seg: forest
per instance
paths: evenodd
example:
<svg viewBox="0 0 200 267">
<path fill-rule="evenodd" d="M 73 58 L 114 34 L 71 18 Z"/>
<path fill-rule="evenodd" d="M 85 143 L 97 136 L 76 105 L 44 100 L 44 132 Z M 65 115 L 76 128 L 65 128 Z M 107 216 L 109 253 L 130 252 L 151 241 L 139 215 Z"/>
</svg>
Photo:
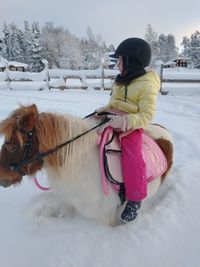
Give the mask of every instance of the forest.
<svg viewBox="0 0 200 267">
<path fill-rule="evenodd" d="M 94 34 L 90 26 L 87 27 L 85 37 L 80 38 L 61 26 L 55 26 L 53 22 L 47 22 L 42 28 L 36 20 L 30 24 L 28 21 L 24 21 L 24 26 L 22 30 L 14 23 L 8 24 L 4 23 L 2 32 L 0 32 L 0 56 L 9 61 L 16 61 L 28 64 L 30 72 L 40 72 L 44 67 L 41 59 L 47 59 L 50 68 L 67 69 L 96 69 L 101 65 L 102 59 L 105 65 L 109 62 L 109 53 L 114 52 L 115 48 L 113 44 L 107 45 L 101 35 Z M 196 68 L 200 68 L 200 32 L 198 31 L 192 34 L 190 38 L 183 37 L 182 46 L 183 48 L 181 54 L 180 54 L 176 45 L 176 40 L 174 35 L 170 34 L 157 34 L 149 23 L 146 28 L 146 32 L 144 38 L 150 45 L 152 50 L 152 57 L 151 64 L 153 65 L 156 60 L 162 60 L 163 62 L 167 62 L 179 56 L 189 58 L 192 63 L 192 67 Z"/>
</svg>

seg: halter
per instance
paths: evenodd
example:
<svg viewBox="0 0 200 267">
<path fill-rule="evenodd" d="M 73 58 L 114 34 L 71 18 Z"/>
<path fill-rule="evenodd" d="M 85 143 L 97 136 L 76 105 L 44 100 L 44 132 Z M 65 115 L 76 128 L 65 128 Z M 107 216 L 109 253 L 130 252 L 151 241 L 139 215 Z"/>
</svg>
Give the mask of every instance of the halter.
<svg viewBox="0 0 200 267">
<path fill-rule="evenodd" d="M 10 168 L 10 170 L 17 172 L 21 175 L 23 176 L 27 174 L 23 171 L 22 166 L 26 165 L 26 163 L 28 160 L 28 159 L 30 152 L 31 147 L 33 144 L 33 135 L 35 131 L 35 128 L 34 128 L 30 131 L 26 131 L 22 128 L 18 127 L 17 130 L 21 133 L 27 136 L 28 139 L 27 140 L 24 145 L 24 151 L 22 159 L 19 164 L 13 163 L 12 162 L 9 168 Z"/>
<path fill-rule="evenodd" d="M 40 152 L 36 155 L 30 159 L 28 159 L 29 153 L 30 153 L 30 149 L 33 143 L 33 135 L 35 131 L 35 128 L 34 128 L 30 131 L 26 132 L 23 128 L 18 127 L 17 130 L 23 134 L 25 134 L 28 138 L 27 142 L 24 145 L 25 149 L 24 150 L 24 154 L 22 160 L 18 163 L 11 163 L 11 165 L 9 167 L 11 171 L 17 172 L 21 175 L 24 176 L 27 174 L 23 171 L 22 167 L 29 164 L 34 162 L 37 161 L 41 162 L 43 165 L 43 158 L 44 158 L 57 151 L 63 147 L 71 143 L 87 134 L 95 129 L 108 122 L 110 119 L 106 117 L 102 122 L 94 126 L 88 130 L 78 135 L 73 138 L 62 143 L 53 148 L 48 150 L 45 152 Z M 88 118 L 95 114 L 95 112 L 92 113 L 84 117 L 84 119 Z"/>
</svg>

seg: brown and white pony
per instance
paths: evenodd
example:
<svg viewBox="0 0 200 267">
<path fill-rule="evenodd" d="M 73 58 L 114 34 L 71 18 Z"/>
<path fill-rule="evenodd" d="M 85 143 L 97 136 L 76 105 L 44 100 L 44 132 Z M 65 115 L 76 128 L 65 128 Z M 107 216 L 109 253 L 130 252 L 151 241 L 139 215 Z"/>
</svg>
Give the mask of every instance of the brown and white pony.
<svg viewBox="0 0 200 267">
<path fill-rule="evenodd" d="M 7 118 L 0 123 L 0 134 L 5 136 L 5 140 L 0 153 L 0 185 L 6 187 L 11 185 L 20 183 L 24 175 L 32 175 L 42 168 L 46 169 L 47 175 L 51 186 L 65 202 L 66 204 L 75 209 L 77 213 L 87 217 L 92 218 L 104 224 L 113 225 L 117 225 L 117 216 L 118 206 L 120 202 L 117 194 L 111 189 L 108 197 L 104 196 L 101 184 L 99 161 L 99 152 L 96 145 L 97 131 L 92 131 L 41 160 L 36 158 L 34 162 L 19 166 L 18 164 L 37 155 L 47 151 L 66 141 L 75 137 L 91 128 L 91 121 L 86 120 L 68 115 L 55 114 L 43 112 L 39 113 L 36 104 L 28 106 L 21 106 L 17 109 Z M 152 124 L 146 131 L 158 143 L 165 155 L 168 163 L 168 167 L 165 173 L 160 177 L 148 184 L 148 196 L 154 194 L 159 188 L 171 167 L 173 158 L 173 150 L 172 137 L 168 130 L 161 126 Z"/>
</svg>

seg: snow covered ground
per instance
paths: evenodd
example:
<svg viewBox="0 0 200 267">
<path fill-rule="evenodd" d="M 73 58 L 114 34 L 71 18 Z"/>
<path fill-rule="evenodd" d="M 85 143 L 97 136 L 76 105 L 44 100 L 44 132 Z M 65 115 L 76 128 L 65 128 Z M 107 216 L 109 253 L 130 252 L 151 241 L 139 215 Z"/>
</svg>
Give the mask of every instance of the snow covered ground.
<svg viewBox="0 0 200 267">
<path fill-rule="evenodd" d="M 171 130 L 174 138 L 175 148 L 175 156 L 173 169 L 158 193 L 151 199 L 143 203 L 142 209 L 135 223 L 131 225 L 118 226 L 114 228 L 101 225 L 93 221 L 67 212 L 64 206 L 52 192 L 40 192 L 29 179 L 25 177 L 23 183 L 19 186 L 6 189 L 0 188 L 0 267 L 7 267 L 122 267 L 126 266 L 149 267 L 198 267 L 200 260 L 200 210 L 199 206 L 200 200 L 200 141 L 200 95 L 191 96 L 192 93 L 183 95 L 159 95 L 157 113 L 154 121 L 164 125 Z M 38 91 L 34 90 L 20 91 L 0 90 L 0 120 L 4 119 L 19 103 L 26 104 L 36 103 L 41 111 L 67 112 L 82 117 L 108 101 L 110 92 L 77 90 L 53 91 Z M 45 173 L 37 174 L 46 186 Z M 4 142 L 2 136 L 0 142 Z"/>
</svg>

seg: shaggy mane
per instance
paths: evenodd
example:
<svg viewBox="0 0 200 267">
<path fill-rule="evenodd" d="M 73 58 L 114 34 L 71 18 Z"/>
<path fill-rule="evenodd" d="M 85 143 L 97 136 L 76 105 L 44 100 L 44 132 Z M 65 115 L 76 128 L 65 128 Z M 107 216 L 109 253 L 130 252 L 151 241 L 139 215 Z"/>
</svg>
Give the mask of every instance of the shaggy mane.
<svg viewBox="0 0 200 267">
<path fill-rule="evenodd" d="M 36 128 L 37 136 L 39 140 L 39 148 L 40 152 L 44 152 L 55 147 L 60 144 L 64 142 L 72 139 L 78 135 L 86 131 L 91 127 L 88 122 L 83 120 L 79 118 L 73 117 L 69 115 L 64 116 L 59 114 L 45 113 L 40 113 L 38 119 L 38 123 L 36 124 Z M 55 167 L 61 167 L 66 160 L 68 167 L 72 168 L 71 164 L 75 164 L 78 162 L 74 160 L 74 156 L 78 160 L 91 146 L 91 144 L 95 144 L 96 135 L 94 131 L 91 132 L 67 145 L 45 158 L 45 163 L 50 166 Z"/>
</svg>

